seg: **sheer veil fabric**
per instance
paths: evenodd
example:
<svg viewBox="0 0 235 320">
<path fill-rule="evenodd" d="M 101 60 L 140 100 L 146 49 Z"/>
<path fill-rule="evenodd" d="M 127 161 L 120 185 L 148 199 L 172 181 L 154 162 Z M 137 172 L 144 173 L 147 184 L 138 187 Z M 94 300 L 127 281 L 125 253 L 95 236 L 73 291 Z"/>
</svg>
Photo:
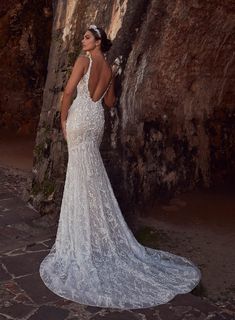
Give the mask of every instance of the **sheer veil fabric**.
<svg viewBox="0 0 235 320">
<path fill-rule="evenodd" d="M 105 92 L 99 101 L 94 102 L 91 98 L 88 88 L 88 82 L 93 59 L 89 56 L 90 61 L 88 70 L 77 86 L 77 96 L 70 107 L 66 124 L 68 153 L 68 159 L 65 183 L 57 232 L 55 241 L 47 256 L 41 262 L 39 270 L 41 278 L 47 287 L 57 295 L 81 304 L 102 307 L 125 309 L 134 309 L 150 307 L 166 303 L 177 295 L 189 292 L 199 283 L 201 276 L 200 269 L 189 259 L 167 252 L 143 246 L 137 241 L 125 221 L 119 207 L 103 163 L 99 149 L 104 129 L 104 110 L 101 102 Z"/>
</svg>

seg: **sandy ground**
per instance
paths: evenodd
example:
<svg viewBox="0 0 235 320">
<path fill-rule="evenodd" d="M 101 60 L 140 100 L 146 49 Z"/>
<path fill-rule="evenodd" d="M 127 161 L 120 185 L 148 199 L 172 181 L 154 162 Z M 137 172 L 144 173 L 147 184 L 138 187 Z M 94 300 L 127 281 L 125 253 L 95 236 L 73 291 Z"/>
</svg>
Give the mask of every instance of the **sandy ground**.
<svg viewBox="0 0 235 320">
<path fill-rule="evenodd" d="M 30 171 L 32 167 L 33 163 L 33 147 L 35 142 L 35 138 L 27 136 L 27 137 L 22 136 L 18 136 L 13 132 L 7 132 L 0 130 L 0 166 L 19 169 L 25 171 Z"/>
<path fill-rule="evenodd" d="M 229 190 L 217 192 L 209 190 L 203 190 L 179 195 L 167 203 L 163 204 L 158 203 L 144 211 L 138 219 L 138 230 L 136 234 L 137 239 L 145 245 L 150 246 L 175 253 L 189 258 L 202 270 L 202 290 L 200 294 L 214 301 L 226 301 L 231 299 L 235 299 L 235 205 L 235 194 L 234 190 Z M 30 186 L 30 182 L 33 159 L 33 154 L 32 150 L 34 143 L 33 138 L 25 138 L 0 135 L 0 167 L 3 168 L 9 177 L 8 181 L 10 188 L 23 198 L 27 198 L 27 190 Z"/>
</svg>

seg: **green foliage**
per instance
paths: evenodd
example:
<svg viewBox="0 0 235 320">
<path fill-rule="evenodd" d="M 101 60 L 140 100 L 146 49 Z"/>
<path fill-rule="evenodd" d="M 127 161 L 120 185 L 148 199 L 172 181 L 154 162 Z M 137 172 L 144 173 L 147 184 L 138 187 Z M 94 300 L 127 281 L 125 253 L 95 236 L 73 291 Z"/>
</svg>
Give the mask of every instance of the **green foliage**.
<svg viewBox="0 0 235 320">
<path fill-rule="evenodd" d="M 35 183 L 32 188 L 32 194 L 35 196 L 41 193 L 46 197 L 48 197 L 54 192 L 55 188 L 55 182 L 51 180 L 47 179 L 45 179 L 41 184 L 39 183 Z"/>
<path fill-rule="evenodd" d="M 50 180 L 47 179 L 43 181 L 42 186 L 42 191 L 44 195 L 45 196 L 47 197 L 53 193 L 55 189 L 54 182 Z"/>
<path fill-rule="evenodd" d="M 39 192 L 40 194 L 40 191 L 41 189 L 39 184 L 37 183 L 35 183 L 32 187 L 32 193 L 35 197 Z"/>
<path fill-rule="evenodd" d="M 51 141 L 52 140 L 48 137 L 46 135 L 50 133 L 50 126 L 48 125 L 43 129 L 45 130 L 45 140 L 40 143 L 34 147 L 34 155 L 37 159 L 37 163 L 38 162 L 40 163 L 43 159 L 43 158 L 47 157 L 46 154 L 49 149 Z"/>
<path fill-rule="evenodd" d="M 44 143 L 43 142 L 39 144 L 34 147 L 34 154 L 37 159 L 38 163 L 39 161 L 40 163 L 43 158 Z"/>
</svg>

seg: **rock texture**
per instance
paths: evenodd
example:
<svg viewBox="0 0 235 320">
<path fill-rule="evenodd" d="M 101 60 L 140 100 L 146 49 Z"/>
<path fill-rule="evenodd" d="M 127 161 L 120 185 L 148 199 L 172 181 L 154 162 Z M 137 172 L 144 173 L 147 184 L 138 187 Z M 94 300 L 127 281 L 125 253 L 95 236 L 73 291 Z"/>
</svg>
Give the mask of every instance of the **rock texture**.
<svg viewBox="0 0 235 320">
<path fill-rule="evenodd" d="M 234 12 L 231 1 L 193 1 L 145 0 L 87 1 L 58 1 L 55 10 L 47 78 L 44 93 L 42 110 L 36 140 L 31 201 L 43 214 L 59 210 L 64 182 L 67 158 L 67 148 L 60 129 L 59 112 L 63 90 L 74 62 L 81 49 L 80 43 L 83 33 L 91 22 L 104 27 L 113 42 L 108 58 L 111 63 L 119 54 L 123 56 L 123 70 L 117 81 L 117 92 L 119 99 L 115 109 L 110 110 L 106 109 L 106 128 L 101 150 L 106 167 L 124 215 L 132 217 L 138 207 L 152 200 L 168 197 L 175 193 L 199 187 L 219 186 L 231 182 L 234 177 L 234 82 L 233 22 Z"/>
<path fill-rule="evenodd" d="M 42 93 L 45 81 L 47 70 L 47 63 L 49 51 L 52 22 L 52 14 L 51 1 L 42 0 L 36 1 L 25 0 L 23 1 L 2 0 L 0 6 L 0 104 L 0 128 L 9 131 L 13 131 L 20 135 L 36 135 L 36 131 L 40 113 L 42 101 Z"/>
</svg>

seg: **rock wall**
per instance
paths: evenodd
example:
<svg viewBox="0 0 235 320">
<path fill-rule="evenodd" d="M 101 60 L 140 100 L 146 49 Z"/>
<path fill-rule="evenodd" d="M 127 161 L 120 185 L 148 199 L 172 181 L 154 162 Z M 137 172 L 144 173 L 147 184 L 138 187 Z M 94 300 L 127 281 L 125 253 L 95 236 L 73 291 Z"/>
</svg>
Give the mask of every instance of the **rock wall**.
<svg viewBox="0 0 235 320">
<path fill-rule="evenodd" d="M 234 58 L 233 47 L 234 39 L 232 17 L 234 17 L 230 1 L 218 2 L 206 1 L 151 1 L 148 7 L 147 14 L 136 37 L 134 45 L 128 59 L 125 71 L 125 78 L 122 85 L 121 106 L 122 113 L 121 130 L 122 144 L 124 148 L 124 159 L 131 159 L 124 162 L 125 174 L 125 181 L 130 177 L 131 188 L 134 200 L 138 200 L 142 195 L 146 202 L 149 197 L 164 196 L 172 192 L 190 189 L 203 186 L 207 187 L 227 182 L 229 177 L 234 176 L 234 158 L 232 152 L 234 144 L 234 93 L 232 89 L 234 85 Z"/>
<path fill-rule="evenodd" d="M 35 1 L 25 0 L 23 1 L 1 0 L 0 9 L 0 87 L 0 128 L 9 131 L 13 131 L 20 135 L 36 135 L 36 131 L 40 113 L 42 101 L 42 93 L 46 77 L 48 56 L 49 52 L 52 23 L 52 12 L 51 1 L 41 0 Z"/>
<path fill-rule="evenodd" d="M 59 111 L 63 90 L 75 60 L 81 49 L 80 42 L 83 34 L 90 23 L 94 23 L 105 28 L 114 45 L 107 56 L 111 64 L 117 55 L 123 55 L 123 71 L 117 80 L 116 92 L 119 98 L 116 108 L 111 110 L 105 108 L 106 122 L 105 132 L 101 148 L 101 153 L 116 195 L 125 216 L 133 220 L 136 212 L 141 205 L 148 205 L 150 201 L 171 196 L 175 193 L 197 188 L 210 187 L 229 183 L 234 176 L 234 94 L 232 89 L 234 85 L 233 20 L 232 1 L 193 1 L 145 0 L 87 1 L 77 1 L 57 2 L 53 24 L 52 40 L 48 65 L 48 74 L 44 92 L 42 109 L 36 141 L 31 202 L 43 213 L 59 212 L 63 189 L 67 159 L 67 148 L 60 129 Z"/>
</svg>

